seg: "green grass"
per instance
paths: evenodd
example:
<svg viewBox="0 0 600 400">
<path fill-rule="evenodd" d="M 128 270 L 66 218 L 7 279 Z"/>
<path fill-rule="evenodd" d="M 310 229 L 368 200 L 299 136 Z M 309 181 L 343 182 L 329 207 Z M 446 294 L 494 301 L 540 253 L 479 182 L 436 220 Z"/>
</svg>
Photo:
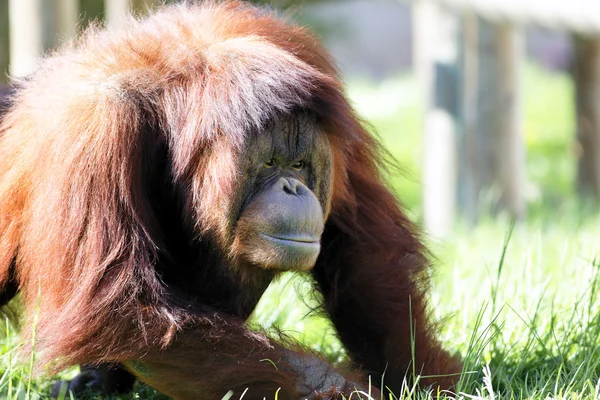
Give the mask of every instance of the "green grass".
<svg viewBox="0 0 600 400">
<path fill-rule="evenodd" d="M 598 391 L 600 367 L 600 315 L 598 311 L 598 279 L 600 218 L 593 217 L 583 223 L 574 223 L 566 218 L 561 218 L 550 226 L 537 223 L 516 225 L 506 246 L 505 240 L 512 224 L 507 221 L 488 221 L 473 229 L 458 227 L 454 236 L 444 242 L 430 244 L 439 258 L 433 280 L 431 296 L 432 309 L 437 318 L 446 320 L 438 335 L 447 348 L 460 354 L 467 362 L 466 368 L 470 373 L 464 375 L 459 391 L 473 395 L 486 391 L 482 371 L 489 364 L 494 390 L 505 398 L 592 398 Z M 282 326 L 292 331 L 306 330 L 298 338 L 339 355 L 340 344 L 322 332 L 326 322 L 319 318 L 298 320 L 301 315 L 295 295 L 288 290 L 291 283 L 286 280 L 284 284 L 272 286 L 256 315 L 263 325 L 271 325 L 272 308 L 294 311 L 280 311 L 274 318 Z"/>
<path fill-rule="evenodd" d="M 431 295 L 431 309 L 436 318 L 446 321 L 437 334 L 448 349 L 459 354 L 466 361 L 465 373 L 454 397 L 469 399 L 600 399 L 600 317 L 598 275 L 600 264 L 600 215 L 582 211 L 574 195 L 575 154 L 573 150 L 574 122 L 572 107 L 572 83 L 566 75 L 554 75 L 532 66 L 524 68 L 524 130 L 527 147 L 527 197 L 529 208 L 529 219 L 512 227 L 511 222 L 502 218 L 485 218 L 475 227 L 459 224 L 448 238 L 428 243 L 435 256 Z M 411 77 L 401 77 L 376 85 L 365 82 L 351 82 L 349 93 L 356 106 L 379 134 L 383 143 L 402 164 L 404 172 L 390 176 L 390 183 L 416 220 L 420 215 L 420 165 L 422 150 L 420 135 L 419 100 L 417 86 Z M 267 329 L 276 325 L 309 347 L 324 352 L 332 362 L 341 362 L 345 354 L 328 321 L 309 312 L 313 290 L 307 281 L 295 275 L 287 275 L 271 286 L 254 313 L 251 323 Z M 14 354 L 19 342 L 11 327 L 7 325 L 8 332 L 0 342 L 0 398 L 26 399 L 28 390 L 32 399 L 47 398 L 52 379 L 29 379 L 27 363 L 16 363 Z M 121 399 L 163 399 L 152 390 L 139 384 L 136 393 Z M 401 399 L 433 398 L 437 395 L 406 388 Z M 76 371 L 65 372 L 67 377 Z"/>
</svg>

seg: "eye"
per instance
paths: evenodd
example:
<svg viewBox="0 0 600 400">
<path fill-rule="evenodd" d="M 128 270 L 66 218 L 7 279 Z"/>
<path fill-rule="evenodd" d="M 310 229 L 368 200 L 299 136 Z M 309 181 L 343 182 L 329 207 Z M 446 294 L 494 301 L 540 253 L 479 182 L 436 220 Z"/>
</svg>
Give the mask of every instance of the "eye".
<svg viewBox="0 0 600 400">
<path fill-rule="evenodd" d="M 291 165 L 291 169 L 292 168 L 296 170 L 300 170 L 305 166 L 305 162 L 302 160 L 301 160 Z"/>
<path fill-rule="evenodd" d="M 276 164 L 276 160 L 273 158 L 264 163 L 264 164 L 267 168 L 271 168 L 275 166 Z"/>
</svg>

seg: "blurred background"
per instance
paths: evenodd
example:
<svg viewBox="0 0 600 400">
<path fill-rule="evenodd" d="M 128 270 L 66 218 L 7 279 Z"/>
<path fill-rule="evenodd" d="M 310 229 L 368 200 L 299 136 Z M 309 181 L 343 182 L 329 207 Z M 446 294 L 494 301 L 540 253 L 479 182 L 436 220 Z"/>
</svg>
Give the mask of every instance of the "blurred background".
<svg viewBox="0 0 600 400">
<path fill-rule="evenodd" d="M 337 60 L 352 100 L 360 113 L 369 121 L 405 172 L 389 174 L 391 183 L 415 217 L 435 237 L 446 237 L 459 220 L 473 225 L 483 216 L 505 214 L 518 219 L 543 216 L 548 210 L 595 208 L 600 195 L 600 3 L 593 0 L 301 0 L 272 0 L 263 2 L 316 31 Z M 128 13 L 145 14 L 160 2 L 152 0 L 0 0 L 0 82 L 7 84 L 12 77 L 22 77 L 34 71 L 38 57 L 77 35 L 94 19 L 114 28 L 120 26 Z"/>
<path fill-rule="evenodd" d="M 479 374 L 465 374 L 458 390 L 494 399 L 493 389 L 509 398 L 600 398 L 600 212 L 600 0 L 274 0 L 262 2 L 315 31 L 336 58 L 351 101 L 388 151 L 390 160 L 398 166 L 387 171 L 388 180 L 412 217 L 427 233 L 425 239 L 435 255 L 430 298 L 434 315 L 447 323 L 435 328 L 444 345 L 465 359 L 465 371 L 481 371 L 486 364 L 493 380 L 485 382 Z M 129 13 L 144 14 L 159 4 L 153 0 L 0 0 L 0 87 L 35 70 L 39 57 L 73 38 L 95 19 L 112 29 L 121 26 Z M 292 282 L 304 300 L 315 292 L 307 280 L 286 277 L 270 288 L 251 320 L 265 328 L 277 325 L 312 348 L 323 351 L 335 362 L 345 354 L 325 319 L 305 318 L 313 308 L 287 289 Z M 0 395 L 23 392 L 29 375 L 17 372 L 10 356 L 17 342 L 10 336 L 0 344 Z M 44 397 L 50 382 L 35 382 Z"/>
</svg>

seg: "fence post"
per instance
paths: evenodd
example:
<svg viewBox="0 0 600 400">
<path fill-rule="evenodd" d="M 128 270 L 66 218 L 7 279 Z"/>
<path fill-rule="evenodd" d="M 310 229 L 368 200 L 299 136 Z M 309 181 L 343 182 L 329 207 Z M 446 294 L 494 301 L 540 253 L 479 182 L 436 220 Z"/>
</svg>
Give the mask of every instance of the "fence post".
<svg viewBox="0 0 600 400">
<path fill-rule="evenodd" d="M 521 110 L 519 68 L 522 47 L 519 34 L 514 26 L 491 23 L 473 15 L 466 15 L 465 20 L 465 36 L 463 50 L 463 105 L 462 118 L 464 122 L 464 133 L 459 140 L 460 158 L 459 173 L 461 208 L 469 221 L 473 223 L 482 212 L 492 212 L 505 211 L 518 218 L 525 214 L 524 189 L 524 147 L 521 129 Z"/>
<path fill-rule="evenodd" d="M 131 0 L 105 0 L 105 17 L 106 23 L 109 28 L 118 28 L 123 26 L 125 22 L 127 17 L 131 11 Z"/>
<path fill-rule="evenodd" d="M 473 13 L 465 13 L 462 17 L 462 29 L 460 44 L 460 56 L 462 69 L 461 82 L 461 109 L 460 113 L 461 128 L 457 133 L 457 205 L 462 215 L 468 222 L 473 223 L 477 217 L 478 190 L 479 184 L 475 169 L 477 165 L 477 154 L 476 150 L 477 134 L 478 88 L 479 71 L 478 56 L 479 52 L 478 19 Z"/>
<path fill-rule="evenodd" d="M 525 150 L 522 129 L 522 124 L 520 78 L 520 62 L 522 51 L 522 42 L 520 33 L 513 24 L 498 24 L 496 28 L 496 54 L 498 62 L 496 91 L 497 111 L 495 119 L 496 128 L 496 143 L 494 147 L 495 173 L 495 180 L 500 188 L 500 195 L 497 206 L 499 210 L 507 211 L 516 218 L 522 218 L 525 213 L 524 183 L 525 179 Z"/>
<path fill-rule="evenodd" d="M 44 50 L 44 40 L 47 27 L 46 20 L 43 14 L 43 0 L 9 0 L 9 40 L 10 62 L 10 75 L 17 77 L 23 77 L 33 72 L 36 68 L 39 57 Z"/>
<path fill-rule="evenodd" d="M 575 37 L 574 74 L 576 93 L 577 127 L 577 138 L 579 145 L 578 164 L 577 189 L 580 196 L 589 198 L 596 201 L 600 198 L 600 38 L 593 38 Z"/>
<path fill-rule="evenodd" d="M 74 38 L 77 30 L 77 25 L 79 13 L 79 2 L 76 0 L 56 0 L 55 14 L 57 37 L 57 44 L 66 42 Z"/>
<path fill-rule="evenodd" d="M 424 98 L 423 105 L 424 119 L 423 142 L 423 200 L 425 229 L 434 237 L 443 237 L 449 233 L 454 223 L 456 203 L 456 139 L 458 91 L 458 76 L 456 32 L 458 28 L 457 19 L 429 0 L 419 0 L 413 6 L 415 62 Z"/>
</svg>

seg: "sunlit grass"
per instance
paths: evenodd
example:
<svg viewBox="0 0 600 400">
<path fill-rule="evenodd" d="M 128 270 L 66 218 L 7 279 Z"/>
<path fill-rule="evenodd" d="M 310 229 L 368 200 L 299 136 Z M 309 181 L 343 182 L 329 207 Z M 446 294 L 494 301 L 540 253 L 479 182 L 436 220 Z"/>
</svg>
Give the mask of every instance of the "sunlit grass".
<svg viewBox="0 0 600 400">
<path fill-rule="evenodd" d="M 550 227 L 537 224 L 516 225 L 508 242 L 504 242 L 510 230 L 510 222 L 486 222 L 474 229 L 459 228 L 453 238 L 430 245 L 440 257 L 433 278 L 431 301 L 433 315 L 445 321 L 437 335 L 447 348 L 460 354 L 467 362 L 468 373 L 464 375 L 459 391 L 473 395 L 484 392 L 483 368 L 488 366 L 496 393 L 504 398 L 589 397 L 596 393 L 600 368 L 600 314 L 598 310 L 598 278 L 600 218 L 593 217 L 581 224 L 575 224 L 564 218 Z M 256 312 L 256 319 L 267 327 L 273 322 L 273 309 L 279 310 L 275 318 L 282 327 L 293 334 L 303 328 L 304 332 L 295 337 L 337 353 L 340 345 L 331 334 L 323 334 L 326 324 L 319 318 L 299 321 L 298 316 L 305 314 L 287 278 L 272 287 Z M 325 337 L 320 343 L 315 337 Z"/>
</svg>

